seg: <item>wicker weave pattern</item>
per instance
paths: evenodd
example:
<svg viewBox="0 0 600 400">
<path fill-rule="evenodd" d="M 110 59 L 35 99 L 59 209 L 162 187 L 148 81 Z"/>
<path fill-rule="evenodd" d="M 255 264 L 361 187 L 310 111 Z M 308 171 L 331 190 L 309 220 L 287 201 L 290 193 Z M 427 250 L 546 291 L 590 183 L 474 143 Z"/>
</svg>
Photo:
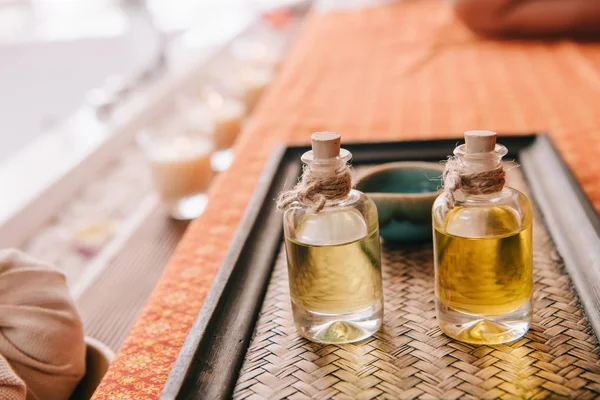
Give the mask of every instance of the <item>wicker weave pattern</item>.
<svg viewBox="0 0 600 400">
<path fill-rule="evenodd" d="M 252 340 L 234 392 L 234 399 L 323 399 L 504 398 L 595 398 L 600 392 L 600 359 L 595 340 L 567 275 L 538 214 L 534 222 L 534 276 L 535 284 L 533 325 L 525 337 L 507 345 L 491 346 L 474 346 L 452 340 L 441 332 L 435 319 L 433 268 L 431 244 L 397 248 L 383 246 L 383 264 L 385 307 L 384 328 L 373 337 L 355 345 L 322 345 L 309 342 L 297 335 L 292 319 L 285 257 L 283 251 L 278 260 Z M 524 189 L 521 174 L 513 169 L 509 174 L 510 185 Z"/>
</svg>

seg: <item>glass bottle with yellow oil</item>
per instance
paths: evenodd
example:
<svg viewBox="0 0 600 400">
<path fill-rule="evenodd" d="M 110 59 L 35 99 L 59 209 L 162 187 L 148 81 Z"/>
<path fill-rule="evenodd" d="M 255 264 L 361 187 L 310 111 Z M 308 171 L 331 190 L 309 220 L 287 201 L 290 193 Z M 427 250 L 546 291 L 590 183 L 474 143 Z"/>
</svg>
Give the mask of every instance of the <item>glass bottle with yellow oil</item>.
<svg viewBox="0 0 600 400">
<path fill-rule="evenodd" d="M 383 314 L 383 297 L 378 222 L 376 206 L 365 194 L 352 188 L 351 175 L 347 165 L 352 155 L 340 147 L 340 135 L 328 131 L 312 134 L 312 150 L 301 156 L 305 166 L 302 180 L 292 191 L 281 194 L 278 206 L 284 210 L 283 219 L 292 308 L 295 324 L 300 334 L 311 341 L 323 343 L 347 343 L 359 341 L 372 335 L 381 327 Z"/>
<path fill-rule="evenodd" d="M 507 148 L 496 143 L 496 133 L 487 131 L 467 131 L 465 135 L 465 144 L 459 146 L 453 151 L 455 156 L 448 161 L 444 175 L 444 191 L 436 200 L 433 207 L 436 306 L 439 325 L 443 332 L 455 339 L 474 344 L 500 344 L 518 339 L 526 333 L 531 323 L 533 274 L 532 247 L 532 207 L 525 195 L 514 189 L 504 186 L 506 177 L 501 158 L 507 154 Z"/>
</svg>

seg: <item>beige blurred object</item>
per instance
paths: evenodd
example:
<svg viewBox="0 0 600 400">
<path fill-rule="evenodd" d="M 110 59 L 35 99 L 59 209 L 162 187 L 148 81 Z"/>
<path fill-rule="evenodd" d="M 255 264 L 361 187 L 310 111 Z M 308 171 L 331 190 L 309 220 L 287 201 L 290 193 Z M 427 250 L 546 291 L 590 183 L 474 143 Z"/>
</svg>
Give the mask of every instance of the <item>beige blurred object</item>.
<svg viewBox="0 0 600 400">
<path fill-rule="evenodd" d="M 154 180 L 154 185 L 161 198 L 162 203 L 172 217 L 179 220 L 190 220 L 201 214 L 206 204 L 205 192 L 211 183 L 214 174 L 210 163 L 214 148 L 213 136 L 214 132 L 214 125 L 206 123 L 205 118 L 198 110 L 188 113 L 194 120 L 183 117 L 179 119 L 173 118 L 164 125 L 154 130 L 148 130 L 141 132 L 138 136 L 138 142 L 147 157 Z"/>
<path fill-rule="evenodd" d="M 93 394 L 103 378 L 115 356 L 114 352 L 103 343 L 91 337 L 85 337 L 86 347 L 86 372 L 84 376 L 70 398 L 70 400 L 87 400 L 92 398 Z"/>
<path fill-rule="evenodd" d="M 172 145 L 163 147 L 164 151 L 155 155 L 150 161 L 156 187 L 166 203 L 177 201 L 181 198 L 207 190 L 212 178 L 212 172 L 210 166 L 210 157 L 212 153 L 212 145 L 204 140 L 187 139 L 182 137 L 175 140 Z"/>
<path fill-rule="evenodd" d="M 0 353 L 9 363 L 0 363 L 0 379 L 10 386 L 0 385 L 0 399 L 20 399 L 19 393 L 23 393 L 18 384 L 19 377 L 27 388 L 27 399 L 67 400 L 85 373 L 85 347 L 82 324 L 68 291 L 65 276 L 58 269 L 38 261 L 17 250 L 0 250 L 0 303 L 2 310 L 0 314 Z"/>
<path fill-rule="evenodd" d="M 270 70 L 265 68 L 245 67 L 240 72 L 240 79 L 243 89 L 243 97 L 247 113 L 251 113 L 259 102 L 268 86 L 269 86 L 273 78 L 273 72 Z"/>
<path fill-rule="evenodd" d="M 211 118 L 215 124 L 214 134 L 215 148 L 218 150 L 226 149 L 232 147 L 241 131 L 245 112 L 245 107 L 241 102 L 232 98 L 228 98 L 217 92 L 210 92 L 207 96 L 207 105 Z"/>
</svg>

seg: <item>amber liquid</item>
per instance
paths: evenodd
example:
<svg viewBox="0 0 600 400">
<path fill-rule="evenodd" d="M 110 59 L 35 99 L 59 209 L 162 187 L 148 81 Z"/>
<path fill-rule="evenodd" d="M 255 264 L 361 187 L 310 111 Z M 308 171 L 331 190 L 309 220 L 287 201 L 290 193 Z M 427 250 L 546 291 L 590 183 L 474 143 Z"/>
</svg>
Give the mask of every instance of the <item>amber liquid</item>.
<svg viewBox="0 0 600 400">
<path fill-rule="evenodd" d="M 485 316 L 494 316 L 506 314 L 518 309 L 530 301 L 532 294 L 532 225 L 531 216 L 522 222 L 512 209 L 500 207 L 464 210 L 457 206 L 446 215 L 446 231 L 436 227 L 435 232 L 437 275 L 436 296 L 444 305 L 464 313 Z M 470 232 L 484 235 L 478 237 L 462 236 Z"/>
<path fill-rule="evenodd" d="M 380 256 L 380 247 L 378 229 L 359 240 L 337 245 L 309 245 L 286 239 L 286 249 L 288 264 L 291 298 L 294 305 L 310 312 L 331 315 L 345 314 L 360 311 L 371 306 L 382 297 L 382 290 Z"/>
</svg>

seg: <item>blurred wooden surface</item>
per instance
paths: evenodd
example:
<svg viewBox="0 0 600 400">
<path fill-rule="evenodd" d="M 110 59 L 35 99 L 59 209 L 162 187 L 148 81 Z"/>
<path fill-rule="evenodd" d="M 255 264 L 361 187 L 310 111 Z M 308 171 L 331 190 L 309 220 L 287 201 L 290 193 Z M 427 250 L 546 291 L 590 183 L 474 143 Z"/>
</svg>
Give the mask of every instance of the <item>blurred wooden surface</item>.
<svg viewBox="0 0 600 400">
<path fill-rule="evenodd" d="M 187 222 L 173 221 L 160 207 L 153 192 L 153 188 L 146 161 L 134 143 L 122 149 L 117 159 L 89 178 L 87 182 L 65 206 L 61 208 L 54 218 L 35 233 L 22 247 L 28 254 L 61 268 L 67 277 L 69 287 L 74 295 L 79 312 L 83 319 L 85 334 L 101 341 L 115 351 L 119 348 L 160 277 L 187 226 Z"/>
<path fill-rule="evenodd" d="M 101 341 L 111 348 L 117 350 L 126 336 L 167 264 L 188 224 L 184 221 L 172 221 L 159 207 L 154 210 L 125 244 L 121 251 L 77 300 L 77 306 L 83 319 L 86 335 L 91 336 Z"/>
</svg>

